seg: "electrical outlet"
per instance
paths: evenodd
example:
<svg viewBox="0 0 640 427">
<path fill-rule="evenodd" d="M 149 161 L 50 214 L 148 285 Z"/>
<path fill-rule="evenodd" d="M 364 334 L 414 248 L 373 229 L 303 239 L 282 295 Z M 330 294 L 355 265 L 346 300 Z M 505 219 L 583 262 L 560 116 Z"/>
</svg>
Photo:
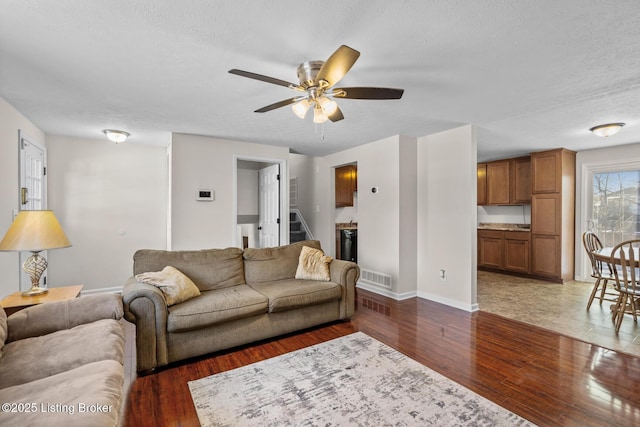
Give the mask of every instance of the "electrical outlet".
<svg viewBox="0 0 640 427">
<path fill-rule="evenodd" d="M 443 280 L 447 279 L 446 278 L 446 273 L 445 269 L 441 269 L 440 272 L 440 278 Z"/>
</svg>

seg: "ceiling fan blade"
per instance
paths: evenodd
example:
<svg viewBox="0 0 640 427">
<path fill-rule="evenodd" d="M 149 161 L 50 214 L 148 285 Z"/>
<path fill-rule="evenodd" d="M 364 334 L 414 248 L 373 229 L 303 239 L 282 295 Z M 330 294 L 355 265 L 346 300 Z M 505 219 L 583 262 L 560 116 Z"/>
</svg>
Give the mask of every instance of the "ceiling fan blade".
<svg viewBox="0 0 640 427">
<path fill-rule="evenodd" d="M 334 113 L 327 117 L 333 122 L 336 122 L 341 120 L 344 119 L 342 112 L 339 107 L 338 107 Z"/>
<path fill-rule="evenodd" d="M 344 87 L 340 88 L 334 88 L 335 98 L 360 99 L 378 100 L 393 99 L 399 99 L 403 96 L 404 89 L 388 88 L 364 87 Z"/>
<path fill-rule="evenodd" d="M 286 87 L 293 88 L 297 88 L 299 85 L 292 83 L 282 80 L 267 76 L 259 74 L 241 70 L 235 69 L 230 69 L 229 73 L 244 77 L 253 79 Z"/>
<path fill-rule="evenodd" d="M 326 81 L 329 85 L 326 87 L 331 87 L 344 77 L 344 75 L 351 69 L 361 53 L 345 45 L 342 45 L 331 55 L 318 72 L 316 79 L 318 82 L 322 80 Z"/>
<path fill-rule="evenodd" d="M 266 112 L 286 106 L 294 103 L 298 101 L 300 99 L 298 98 L 290 98 L 292 99 L 283 100 L 266 106 L 259 109 L 255 110 L 256 113 L 262 113 Z"/>
</svg>

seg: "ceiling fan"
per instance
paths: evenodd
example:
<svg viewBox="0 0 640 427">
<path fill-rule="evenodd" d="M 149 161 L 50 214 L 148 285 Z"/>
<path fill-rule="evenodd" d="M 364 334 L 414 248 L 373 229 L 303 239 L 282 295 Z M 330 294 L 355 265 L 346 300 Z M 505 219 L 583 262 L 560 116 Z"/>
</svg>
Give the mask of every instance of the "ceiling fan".
<svg viewBox="0 0 640 427">
<path fill-rule="evenodd" d="M 302 93 L 298 96 L 277 102 L 255 110 L 255 112 L 262 113 L 286 106 L 291 105 L 294 112 L 300 119 L 304 118 L 308 110 L 313 107 L 314 123 L 323 123 L 328 120 L 336 122 L 344 118 L 342 112 L 334 99 L 354 99 L 377 100 L 399 99 L 403 96 L 404 89 L 369 87 L 334 87 L 352 67 L 361 53 L 343 44 L 326 61 L 308 61 L 301 64 L 297 67 L 297 72 L 299 84 L 292 83 L 272 77 L 232 68 L 229 73 L 286 87 Z"/>
</svg>

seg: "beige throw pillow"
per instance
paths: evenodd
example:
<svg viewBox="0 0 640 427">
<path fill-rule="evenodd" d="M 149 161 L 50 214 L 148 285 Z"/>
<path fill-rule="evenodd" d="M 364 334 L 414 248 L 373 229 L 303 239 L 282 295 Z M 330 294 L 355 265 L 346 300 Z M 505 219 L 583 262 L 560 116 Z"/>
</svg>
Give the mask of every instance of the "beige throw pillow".
<svg viewBox="0 0 640 427">
<path fill-rule="evenodd" d="M 167 266 L 162 271 L 156 272 L 148 272 L 139 274 L 135 276 L 138 281 L 158 287 L 164 295 L 168 306 L 180 303 L 192 298 L 201 295 L 198 287 L 194 284 L 192 280 L 177 269 L 171 266 Z"/>
<path fill-rule="evenodd" d="M 302 279 L 320 281 L 330 281 L 330 274 L 329 265 L 332 260 L 330 256 L 325 256 L 322 250 L 316 249 L 306 246 L 304 246 L 301 251 L 295 277 L 297 279 Z"/>
</svg>

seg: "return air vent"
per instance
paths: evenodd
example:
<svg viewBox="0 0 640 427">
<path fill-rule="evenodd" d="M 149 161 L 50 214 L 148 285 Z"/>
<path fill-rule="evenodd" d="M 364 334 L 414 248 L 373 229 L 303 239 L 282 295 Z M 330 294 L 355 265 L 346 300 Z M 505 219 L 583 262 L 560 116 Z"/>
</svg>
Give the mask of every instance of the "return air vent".
<svg viewBox="0 0 640 427">
<path fill-rule="evenodd" d="M 361 273 L 360 280 L 369 284 L 379 286 L 387 289 L 391 289 L 392 285 L 391 276 L 389 275 L 362 268 L 361 269 Z"/>
</svg>

